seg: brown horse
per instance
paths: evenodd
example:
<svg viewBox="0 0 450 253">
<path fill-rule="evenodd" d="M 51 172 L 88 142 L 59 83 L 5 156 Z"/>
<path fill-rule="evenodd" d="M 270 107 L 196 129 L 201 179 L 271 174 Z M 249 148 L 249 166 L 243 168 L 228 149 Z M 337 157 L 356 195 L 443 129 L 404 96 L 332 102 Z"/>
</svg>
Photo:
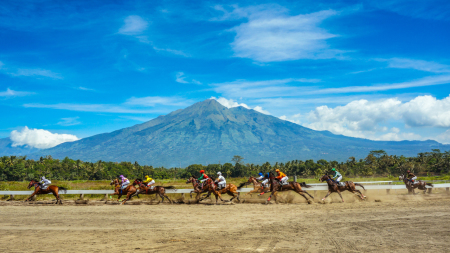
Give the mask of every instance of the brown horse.
<svg viewBox="0 0 450 253">
<path fill-rule="evenodd" d="M 263 188 L 261 182 L 258 182 L 255 177 L 251 176 L 250 176 L 247 182 L 241 183 L 237 188 L 237 189 L 241 189 L 242 187 L 251 183 L 253 183 L 254 190 L 251 191 L 245 194 L 244 197 L 250 194 L 251 197 L 253 193 L 257 193 L 268 192 L 270 191 L 270 188 L 268 187 Z"/>
<path fill-rule="evenodd" d="M 117 179 L 112 180 L 110 184 L 110 185 L 114 185 L 115 189 L 115 192 L 112 194 L 110 195 L 118 195 L 118 199 L 117 200 L 118 202 L 122 195 L 126 194 L 126 199 L 122 200 L 122 204 L 126 203 L 126 201 L 130 200 L 137 190 L 136 189 L 133 185 L 129 185 L 124 189 L 121 192 L 120 190 L 121 186 L 119 182 L 119 179 L 115 178 Z"/>
<path fill-rule="evenodd" d="M 271 194 L 267 201 L 267 203 L 271 200 L 272 196 L 278 192 L 291 190 L 297 193 L 306 199 L 309 205 L 313 202 L 305 196 L 305 192 L 310 198 L 314 199 L 314 197 L 307 192 L 301 189 L 303 188 L 301 187 L 310 188 L 313 186 L 308 185 L 304 182 L 300 183 L 294 182 L 290 182 L 286 185 L 281 185 L 281 183 L 277 180 L 272 172 L 270 172 L 269 175 L 269 180 L 271 185 L 270 188 Z M 262 195 L 266 192 L 263 192 L 259 195 Z"/>
<path fill-rule="evenodd" d="M 142 194 L 141 193 L 150 195 L 153 194 L 157 194 L 161 197 L 162 201 L 163 202 L 164 202 L 164 198 L 168 198 L 167 199 L 171 204 L 172 202 L 169 197 L 165 194 L 165 190 L 168 189 L 175 189 L 175 187 L 173 186 L 167 186 L 165 187 L 161 186 L 147 187 L 142 181 L 142 179 L 135 179 L 133 183 L 133 185 L 134 187 L 137 183 L 139 186 L 139 188 L 135 195 L 138 196 L 138 194 Z"/>
<path fill-rule="evenodd" d="M 343 203 L 344 201 L 342 197 L 341 192 L 346 190 L 351 192 L 362 199 L 363 200 L 367 197 L 354 187 L 358 186 L 362 187 L 365 190 L 364 186 L 358 183 L 355 183 L 351 181 L 342 182 L 346 185 L 342 186 L 338 186 L 338 185 L 335 180 L 331 179 L 331 177 L 325 174 L 320 179 L 321 182 L 326 181 L 328 185 L 328 192 L 324 198 L 321 200 L 324 201 L 331 193 L 336 192 L 338 193 L 342 200 Z M 360 195 L 359 197 L 356 193 L 357 193 L 361 194 Z"/>
<path fill-rule="evenodd" d="M 27 189 L 30 189 L 33 185 L 35 188 L 35 189 L 31 196 L 26 199 L 25 201 L 29 201 L 33 196 L 38 195 L 51 193 L 55 196 L 57 201 L 56 202 L 55 204 L 62 204 L 62 201 L 59 196 L 59 190 L 63 191 L 65 194 L 67 191 L 67 189 L 63 187 L 59 187 L 55 185 L 50 185 L 46 188 L 48 189 L 41 189 L 41 185 L 40 185 L 39 181 L 32 179 L 27 187 Z"/>
<path fill-rule="evenodd" d="M 212 192 L 215 195 L 216 199 L 216 204 L 218 200 L 219 197 L 222 202 L 223 200 L 220 194 L 215 188 L 214 182 L 209 178 L 203 183 L 203 188 L 201 189 L 199 188 L 199 184 L 198 180 L 191 176 L 186 182 L 186 184 L 190 183 L 194 184 L 193 185 L 194 190 L 190 192 L 191 199 L 192 197 L 192 192 L 197 193 L 196 198 L 198 202 L 204 199 L 209 196 Z M 204 193 L 207 192 L 209 193 L 203 197 L 199 199 L 201 193 Z"/>
<path fill-rule="evenodd" d="M 399 176 L 399 180 L 402 180 L 406 186 L 407 189 L 409 194 L 415 194 L 414 189 L 418 188 L 417 189 L 425 191 L 422 193 L 426 194 L 426 190 L 427 190 L 426 186 L 433 187 L 435 186 L 431 183 L 428 183 L 424 181 L 418 180 L 417 179 L 418 183 L 413 184 L 406 176 L 405 174 L 401 174 L 403 175 Z M 429 187 L 428 189 L 430 189 Z"/>
<path fill-rule="evenodd" d="M 236 198 L 240 203 L 240 197 L 239 199 L 240 194 L 241 193 L 237 191 L 237 187 L 233 184 L 229 183 L 231 184 L 227 184 L 225 188 L 220 189 L 216 188 L 216 191 L 220 193 L 221 194 L 227 194 L 231 196 L 233 197 L 228 201 L 231 201 Z M 205 198 L 209 197 L 211 193 L 212 192 L 208 192 L 208 194 Z M 213 177 L 210 178 L 215 182 L 215 178 Z M 215 183 L 216 187 L 218 187 L 217 184 L 218 183 Z"/>
</svg>

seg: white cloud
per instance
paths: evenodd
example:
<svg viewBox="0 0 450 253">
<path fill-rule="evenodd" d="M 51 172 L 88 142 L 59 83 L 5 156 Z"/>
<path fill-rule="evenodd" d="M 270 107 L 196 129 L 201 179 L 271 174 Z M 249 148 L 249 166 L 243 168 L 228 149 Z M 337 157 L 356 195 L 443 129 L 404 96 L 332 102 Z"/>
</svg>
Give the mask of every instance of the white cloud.
<svg viewBox="0 0 450 253">
<path fill-rule="evenodd" d="M 261 81 L 257 81 L 237 80 L 232 82 L 218 83 L 212 84 L 214 91 L 228 97 L 240 97 L 253 98 L 276 97 L 288 96 L 303 95 L 306 90 L 311 89 L 311 87 L 301 87 L 295 86 L 304 83 L 317 83 L 321 81 L 320 79 L 292 78 L 286 78 L 288 79 L 267 80 Z"/>
<path fill-rule="evenodd" d="M 189 83 L 184 79 L 187 77 L 185 77 L 183 72 L 179 72 L 177 73 L 176 74 L 176 82 L 181 83 Z"/>
<path fill-rule="evenodd" d="M 60 74 L 52 72 L 53 71 L 42 69 L 19 69 L 15 72 L 7 73 L 10 74 L 12 76 L 38 76 L 51 78 L 56 79 L 63 79 L 63 78 Z"/>
<path fill-rule="evenodd" d="M 30 92 L 16 91 L 12 90 L 8 88 L 7 89 L 7 90 L 3 92 L 0 92 L 0 97 L 12 97 L 21 96 L 25 96 L 30 95 L 35 93 Z"/>
<path fill-rule="evenodd" d="M 280 116 L 279 118 L 283 120 L 291 122 L 297 124 L 301 125 L 301 122 L 299 118 L 301 117 L 301 114 L 296 114 L 290 117 L 288 117 L 285 115 Z"/>
<path fill-rule="evenodd" d="M 310 112 L 307 116 L 309 123 L 303 124 L 306 126 L 316 130 L 328 130 L 336 134 L 341 134 L 349 136 L 385 140 L 420 139 L 420 136 L 413 133 L 400 133 L 399 128 L 392 128 L 388 134 L 378 135 L 376 134 L 387 131 L 387 128 L 381 124 L 396 121 L 402 122 L 408 127 L 450 127 L 450 96 L 446 98 L 439 100 L 431 96 L 419 96 L 407 102 L 403 102 L 395 98 L 374 101 L 362 100 L 353 101 L 343 106 L 338 106 L 334 108 L 330 108 L 327 106 L 321 106 Z"/>
<path fill-rule="evenodd" d="M 445 132 L 437 136 L 437 138 L 435 140 L 441 143 L 448 144 L 450 144 L 450 129 L 447 129 Z"/>
<path fill-rule="evenodd" d="M 20 131 L 15 130 L 10 133 L 10 138 L 13 142 L 12 147 L 27 145 L 25 146 L 42 149 L 49 148 L 53 147 L 65 142 L 70 142 L 75 141 L 80 139 L 74 135 L 66 134 L 62 134 L 52 133 L 46 130 L 40 129 L 30 129 L 26 126 Z"/>
<path fill-rule="evenodd" d="M 132 105 L 145 106 L 152 107 L 159 104 L 159 105 L 178 106 L 185 106 L 189 105 L 194 101 L 183 99 L 185 98 L 177 97 L 167 97 L 153 96 L 150 96 L 146 97 L 132 97 L 125 102 L 126 105 Z"/>
<path fill-rule="evenodd" d="M 428 61 L 411 59 L 403 58 L 391 58 L 389 59 L 376 59 L 379 61 L 385 61 L 388 63 L 388 67 L 393 68 L 397 68 L 414 69 L 422 71 L 437 73 L 450 73 L 450 66 L 434 62 Z"/>
<path fill-rule="evenodd" d="M 183 72 L 177 72 L 176 75 L 176 82 L 181 83 L 192 83 L 200 85 L 202 83 L 194 79 L 189 80 L 189 81 L 185 79 L 187 78 Z"/>
<path fill-rule="evenodd" d="M 118 32 L 121 34 L 128 35 L 136 35 L 141 33 L 146 30 L 148 26 L 148 22 L 144 20 L 144 19 L 137 15 L 131 15 L 124 19 L 124 25 L 120 28 Z"/>
<path fill-rule="evenodd" d="M 236 33 L 235 39 L 231 44 L 235 57 L 249 58 L 259 62 L 266 62 L 281 61 L 303 59 L 325 59 L 338 57 L 343 51 L 331 49 L 326 40 L 337 36 L 319 27 L 320 23 L 327 18 L 337 15 L 337 12 L 333 10 L 326 10 L 308 14 L 304 14 L 293 16 L 286 15 L 289 10 L 279 6 L 273 5 L 261 5 L 261 6 L 242 8 L 237 7 L 231 12 L 227 12 L 223 7 L 217 6 L 215 8 L 225 13 L 219 20 L 232 19 L 245 17 L 249 21 L 231 29 Z"/>
<path fill-rule="evenodd" d="M 306 94 L 324 94 L 347 93 L 360 93 L 365 92 L 384 91 L 398 89 L 403 89 L 417 87 L 421 87 L 439 85 L 446 84 L 450 83 L 450 75 L 440 75 L 438 76 L 430 76 L 415 80 L 406 82 L 389 84 L 381 84 L 370 86 L 351 86 L 335 88 L 320 89 L 306 92 Z"/>
<path fill-rule="evenodd" d="M 78 121 L 79 117 L 69 117 L 67 118 L 61 118 L 62 121 L 61 121 L 56 124 L 60 125 L 65 126 L 70 126 L 82 124 L 80 123 L 82 122 Z"/>
<path fill-rule="evenodd" d="M 235 101 L 232 99 L 228 99 L 221 97 L 219 98 L 213 97 L 210 98 L 218 101 L 219 103 L 228 108 L 239 107 L 239 106 L 243 107 L 247 109 L 252 109 L 258 112 L 268 115 L 270 115 L 270 113 L 262 108 L 261 106 L 257 106 L 253 108 L 252 108 L 247 105 L 243 103 L 239 103 Z"/>
<path fill-rule="evenodd" d="M 186 56 L 184 57 L 189 57 L 189 55 L 180 50 L 178 50 L 167 48 L 160 48 L 153 46 L 153 49 L 156 51 L 161 52 L 165 52 L 177 55 Z"/>
</svg>

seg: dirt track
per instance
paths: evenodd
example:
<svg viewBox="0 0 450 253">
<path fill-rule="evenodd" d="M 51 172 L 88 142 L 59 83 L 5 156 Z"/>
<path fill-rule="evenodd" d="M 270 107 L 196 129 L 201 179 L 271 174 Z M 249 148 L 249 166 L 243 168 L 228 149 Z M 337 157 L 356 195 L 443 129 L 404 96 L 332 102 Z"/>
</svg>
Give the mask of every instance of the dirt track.
<svg viewBox="0 0 450 253">
<path fill-rule="evenodd" d="M 366 202 L 319 204 L 243 204 L 212 206 L 206 205 L 152 205 L 52 206 L 0 206 L 0 252 L 42 252 L 47 251 L 80 252 L 172 252 L 176 251 L 191 252 L 205 251 L 210 252 L 271 252 L 359 252 L 363 251 L 404 252 L 419 252 L 427 251 L 448 252 L 448 243 L 450 239 L 450 199 L 445 193 L 428 196 L 384 196 L 379 203 L 373 201 L 381 197 L 375 194 Z M 346 194 L 346 200 L 352 197 Z"/>
</svg>

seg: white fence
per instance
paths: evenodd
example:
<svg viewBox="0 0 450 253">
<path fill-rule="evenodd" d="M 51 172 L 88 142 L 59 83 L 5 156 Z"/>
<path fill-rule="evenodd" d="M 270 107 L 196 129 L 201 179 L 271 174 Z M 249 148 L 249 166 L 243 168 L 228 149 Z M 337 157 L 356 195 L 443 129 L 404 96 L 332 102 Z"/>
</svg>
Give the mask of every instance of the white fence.
<svg viewBox="0 0 450 253">
<path fill-rule="evenodd" d="M 371 181 L 369 182 L 355 182 L 362 184 L 366 190 L 388 190 L 406 189 L 405 184 L 397 184 L 399 185 L 391 184 L 395 181 Z M 68 190 L 66 194 L 98 194 L 100 195 L 111 194 L 115 192 L 112 190 Z M 321 183 L 323 184 L 307 184 L 312 186 L 312 188 L 307 188 L 306 191 L 324 191 L 328 190 L 327 184 Z M 0 191 L 0 195 L 31 195 L 34 191 Z M 167 189 L 166 193 L 170 194 L 179 193 L 190 193 L 193 189 Z M 434 184 L 434 188 L 444 188 L 448 191 L 450 187 L 450 183 L 444 183 L 442 184 Z M 242 188 L 237 192 L 248 192 L 254 189 L 250 185 L 249 188 Z M 431 182 L 430 180 L 426 182 Z"/>
</svg>

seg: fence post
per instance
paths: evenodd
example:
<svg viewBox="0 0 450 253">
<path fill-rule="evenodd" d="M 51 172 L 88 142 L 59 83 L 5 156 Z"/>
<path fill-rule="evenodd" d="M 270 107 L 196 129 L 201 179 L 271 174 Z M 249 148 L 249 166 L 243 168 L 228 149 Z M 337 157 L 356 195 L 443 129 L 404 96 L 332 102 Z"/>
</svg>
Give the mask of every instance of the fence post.
<svg viewBox="0 0 450 253">
<path fill-rule="evenodd" d="M 14 195 L 10 195 L 10 199 L 6 200 L 8 201 L 10 201 L 14 200 Z"/>
<path fill-rule="evenodd" d="M 83 200 L 84 198 L 84 194 L 80 194 L 80 200 Z"/>
<path fill-rule="evenodd" d="M 390 189 L 386 189 L 386 193 L 389 194 L 390 194 Z M 392 182 L 387 183 L 390 185 L 392 185 Z"/>
<path fill-rule="evenodd" d="M 297 182 L 297 175 L 294 175 L 294 182 Z"/>
</svg>

